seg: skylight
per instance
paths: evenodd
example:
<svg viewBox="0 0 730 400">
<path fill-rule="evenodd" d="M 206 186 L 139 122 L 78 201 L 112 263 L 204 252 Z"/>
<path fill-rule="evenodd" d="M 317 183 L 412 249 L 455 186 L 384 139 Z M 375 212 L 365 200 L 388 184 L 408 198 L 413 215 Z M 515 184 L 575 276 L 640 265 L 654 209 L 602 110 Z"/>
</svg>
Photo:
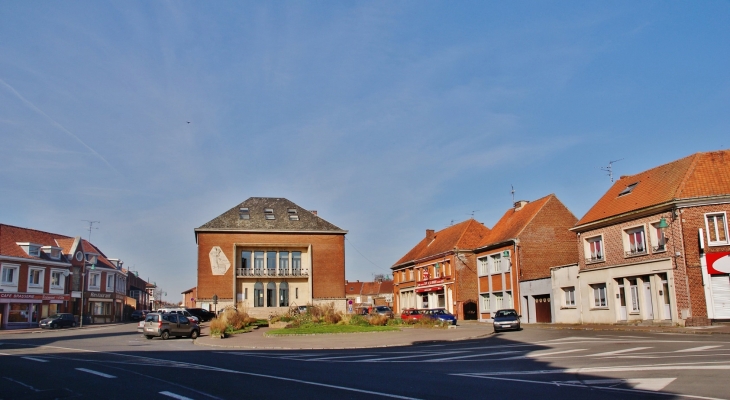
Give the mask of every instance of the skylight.
<svg viewBox="0 0 730 400">
<path fill-rule="evenodd" d="M 636 182 L 629 185 L 617 195 L 620 197 L 631 193 L 636 186 L 637 186 L 639 182 Z"/>
<path fill-rule="evenodd" d="M 247 207 L 243 207 L 239 208 L 239 219 L 246 220 L 250 219 L 250 215 L 249 210 Z"/>
<path fill-rule="evenodd" d="M 264 209 L 265 219 L 268 220 L 274 220 L 275 218 L 274 212 L 272 208 L 266 208 Z"/>
</svg>

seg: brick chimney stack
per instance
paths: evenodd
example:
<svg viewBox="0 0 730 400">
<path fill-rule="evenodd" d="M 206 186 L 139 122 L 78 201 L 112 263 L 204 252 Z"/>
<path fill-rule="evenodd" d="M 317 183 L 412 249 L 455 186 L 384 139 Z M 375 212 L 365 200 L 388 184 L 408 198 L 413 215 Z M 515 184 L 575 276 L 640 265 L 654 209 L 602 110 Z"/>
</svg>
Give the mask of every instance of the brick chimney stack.
<svg viewBox="0 0 730 400">
<path fill-rule="evenodd" d="M 310 210 L 310 211 L 313 215 L 317 216 L 318 214 L 317 210 Z"/>
<path fill-rule="evenodd" d="M 520 201 L 516 201 L 514 204 L 515 211 L 519 211 L 521 209 L 527 204 L 529 203 L 529 201 L 523 200 L 518 200 Z"/>
<path fill-rule="evenodd" d="M 427 229 L 426 232 L 426 238 L 430 241 L 434 240 L 435 236 L 435 231 L 432 229 Z"/>
</svg>

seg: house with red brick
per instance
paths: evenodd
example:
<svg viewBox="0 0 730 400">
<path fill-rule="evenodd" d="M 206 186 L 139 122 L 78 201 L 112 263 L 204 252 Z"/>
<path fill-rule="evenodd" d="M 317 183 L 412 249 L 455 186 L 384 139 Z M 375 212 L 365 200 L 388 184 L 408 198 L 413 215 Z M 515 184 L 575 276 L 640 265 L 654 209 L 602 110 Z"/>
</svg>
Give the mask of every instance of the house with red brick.
<svg viewBox="0 0 730 400">
<path fill-rule="evenodd" d="M 477 304 L 478 296 L 476 266 L 474 249 L 490 232 L 488 228 L 474 219 L 470 219 L 438 231 L 427 229 L 425 237 L 391 267 L 393 278 L 393 308 L 396 313 L 407 308 L 443 308 L 456 315 L 458 319 L 477 319 Z"/>
<path fill-rule="evenodd" d="M 198 248 L 198 276 L 196 305 L 210 310 L 228 307 L 238 307 L 257 317 L 267 317 L 273 313 L 285 312 L 292 306 L 298 305 L 334 303 L 337 309 L 345 311 L 345 252 L 344 243 L 346 231 L 319 217 L 316 211 L 309 211 L 284 198 L 251 197 L 195 230 L 195 235 Z M 214 295 L 217 299 L 217 304 L 213 304 Z"/>
<path fill-rule="evenodd" d="M 727 214 L 730 210 L 730 150 L 694 154 L 631 176 L 622 176 L 571 229 L 578 235 L 579 262 L 577 268 L 554 269 L 553 274 L 554 296 L 561 297 L 564 307 L 556 322 L 678 324 L 687 326 L 708 324 L 713 320 L 730 319 L 730 270 Z"/>
<path fill-rule="evenodd" d="M 193 287 L 181 293 L 183 295 L 183 299 L 182 303 L 183 307 L 192 308 L 196 308 L 197 288 L 198 287 Z"/>
<path fill-rule="evenodd" d="M 352 313 L 358 308 L 372 306 L 393 306 L 393 283 L 391 280 L 377 279 L 372 282 L 363 282 L 357 281 L 353 282 L 345 281 L 346 296 L 348 303 L 348 312 L 351 312 L 350 307 L 352 305 Z"/>
<path fill-rule="evenodd" d="M 479 300 L 479 319 L 483 321 L 491 320 L 493 313 L 500 309 L 514 308 L 521 314 L 523 322 L 552 322 L 552 300 L 551 268 L 577 263 L 576 234 L 570 231 L 577 219 L 570 211 L 553 193 L 533 202 L 517 201 L 494 226 L 490 232 L 474 249 L 477 265 Z"/>
<path fill-rule="evenodd" d="M 4 329 L 35 327 L 42 318 L 62 312 L 74 313 L 80 324 L 82 314 L 85 322 L 102 323 L 122 320 L 127 291 L 126 272 L 121 269 L 121 261 L 107 258 L 97 247 L 79 237 L 71 237 L 32 229 L 0 224 L 0 326 Z"/>
</svg>

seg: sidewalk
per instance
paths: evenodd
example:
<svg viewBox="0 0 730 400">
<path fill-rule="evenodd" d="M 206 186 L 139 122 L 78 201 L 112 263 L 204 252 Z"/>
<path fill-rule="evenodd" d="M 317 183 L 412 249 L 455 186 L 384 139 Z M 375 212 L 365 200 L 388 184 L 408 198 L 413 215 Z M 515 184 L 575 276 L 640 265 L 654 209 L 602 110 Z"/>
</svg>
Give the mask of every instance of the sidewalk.
<svg viewBox="0 0 730 400">
<path fill-rule="evenodd" d="M 718 325 L 695 327 L 664 326 L 656 325 L 630 325 L 594 324 L 559 324 L 554 323 L 550 324 L 524 324 L 522 325 L 541 329 L 564 330 L 586 330 L 609 331 L 652 332 L 686 334 L 730 334 L 730 325 Z"/>
<path fill-rule="evenodd" d="M 130 324 L 133 322 L 115 322 L 117 323 L 95 324 L 87 324 L 82 327 L 70 327 L 58 329 L 45 329 L 38 327 L 33 328 L 13 329 L 0 329 L 0 335 L 19 334 L 30 334 L 34 333 L 39 334 L 43 333 L 73 330 L 88 329 L 105 327 Z"/>
<path fill-rule="evenodd" d="M 469 322 L 460 322 L 458 326 L 448 329 L 437 329 L 403 328 L 399 331 L 337 334 L 301 335 L 270 337 L 263 336 L 270 328 L 261 328 L 248 333 L 238 334 L 222 339 L 211 338 L 207 327 L 203 327 L 202 336 L 195 340 L 196 345 L 216 347 L 246 349 L 278 349 L 283 350 L 306 349 L 345 349 L 405 346 L 422 343 L 468 340 L 484 337 L 491 335 L 493 330 L 491 324 L 468 321 Z"/>
</svg>

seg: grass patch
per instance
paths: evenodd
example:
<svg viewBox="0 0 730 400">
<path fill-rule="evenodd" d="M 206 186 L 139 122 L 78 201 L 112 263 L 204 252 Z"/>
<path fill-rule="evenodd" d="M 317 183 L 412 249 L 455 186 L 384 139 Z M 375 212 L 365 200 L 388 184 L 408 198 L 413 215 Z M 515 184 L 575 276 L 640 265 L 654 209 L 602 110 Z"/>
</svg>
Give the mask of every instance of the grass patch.
<svg viewBox="0 0 730 400">
<path fill-rule="evenodd" d="M 325 334 L 340 333 L 378 332 L 383 331 L 398 331 L 399 328 L 392 326 L 370 326 L 348 325 L 337 325 L 324 324 L 320 325 L 313 325 L 295 328 L 290 328 L 270 330 L 265 334 L 274 336 L 287 335 Z"/>
</svg>

